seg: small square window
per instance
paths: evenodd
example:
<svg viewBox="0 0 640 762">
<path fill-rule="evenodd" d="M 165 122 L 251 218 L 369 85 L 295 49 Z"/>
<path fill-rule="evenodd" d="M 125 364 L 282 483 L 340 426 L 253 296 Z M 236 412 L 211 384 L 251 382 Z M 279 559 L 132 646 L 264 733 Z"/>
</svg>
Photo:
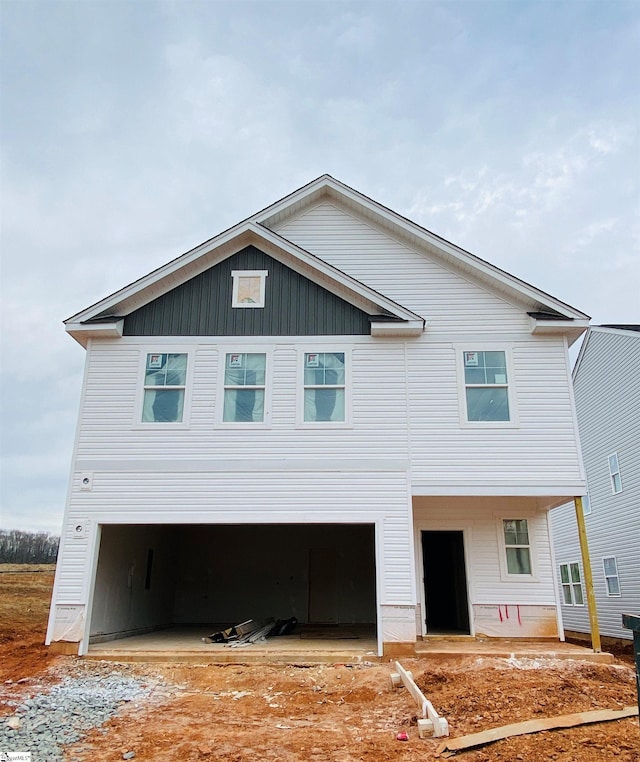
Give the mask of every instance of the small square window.
<svg viewBox="0 0 640 762">
<path fill-rule="evenodd" d="M 266 279 L 268 275 L 268 271 L 258 271 L 249 270 L 245 271 L 231 271 L 233 284 L 232 291 L 232 308 L 263 308 L 265 303 Z"/>
</svg>

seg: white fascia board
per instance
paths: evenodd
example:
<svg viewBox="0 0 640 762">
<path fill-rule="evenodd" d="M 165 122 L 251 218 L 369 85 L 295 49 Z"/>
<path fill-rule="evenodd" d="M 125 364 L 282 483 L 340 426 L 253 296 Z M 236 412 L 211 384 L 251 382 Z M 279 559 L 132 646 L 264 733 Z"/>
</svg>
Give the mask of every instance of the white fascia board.
<svg viewBox="0 0 640 762">
<path fill-rule="evenodd" d="M 413 337 L 420 336 L 425 330 L 427 325 L 426 321 L 418 320 L 410 320 L 399 322 L 391 321 L 387 322 L 381 321 L 372 322 L 371 327 L 371 335 L 375 337 Z"/>
<path fill-rule="evenodd" d="M 237 239 L 240 246 L 246 245 L 242 240 L 242 235 L 250 231 L 253 226 L 245 221 L 192 249 L 157 269 L 108 296 L 91 306 L 65 320 L 65 324 L 80 322 L 90 319 L 114 306 L 131 298 L 162 280 L 175 274 L 181 269 L 190 264 L 211 251 Z M 208 263 L 203 269 L 209 266 Z"/>
<path fill-rule="evenodd" d="M 554 502 L 557 506 L 577 495 L 585 494 L 586 484 L 585 480 L 576 480 L 569 483 L 561 484 L 514 484 L 510 485 L 480 484 L 457 485 L 453 484 L 413 484 L 411 491 L 413 496 L 420 497 L 526 497 L 544 498 Z"/>
<path fill-rule="evenodd" d="M 464 269 L 474 270 L 490 280 L 528 300 L 545 306 L 573 319 L 588 319 L 587 315 L 544 292 L 449 242 L 408 219 L 327 175 L 323 176 L 254 216 L 254 220 L 263 224 L 268 224 L 268 220 L 283 211 L 289 206 L 299 205 L 306 199 L 312 198 L 323 190 L 327 190 L 339 198 L 347 199 L 354 205 L 365 209 L 371 214 L 387 224 L 417 238 L 431 247 L 441 251 L 455 261 Z"/>
<path fill-rule="evenodd" d="M 81 323 L 77 322 L 65 324 L 65 330 L 86 349 L 89 339 L 94 338 L 121 338 L 123 334 L 124 319 L 119 319 L 112 322 L 90 323 Z"/>
<path fill-rule="evenodd" d="M 109 309 L 128 302 L 127 313 L 149 301 L 144 293 L 156 286 L 151 298 L 155 298 L 165 292 L 160 288 L 159 292 L 157 288 L 163 280 L 167 283 L 166 292 L 180 283 L 180 270 L 188 268 L 188 279 L 193 277 L 248 245 L 270 244 L 265 252 L 276 258 L 282 258 L 282 252 L 288 255 L 286 264 L 313 280 L 313 273 L 318 273 L 338 286 L 348 300 L 354 301 L 369 313 L 382 309 L 403 320 L 411 322 L 419 321 L 423 327 L 425 321 L 417 315 L 282 237 L 258 224 L 246 221 L 238 225 L 177 258 L 160 268 L 65 321 L 66 326 L 74 325 L 74 331 L 81 324 Z M 301 264 L 302 268 L 296 267 L 297 262 Z M 317 280 L 322 285 L 322 279 Z"/>
<path fill-rule="evenodd" d="M 566 336 L 570 345 L 574 343 L 589 327 L 589 319 L 583 319 L 564 320 L 542 319 L 536 318 L 529 316 L 531 333 L 534 335 L 562 335 Z"/>
</svg>

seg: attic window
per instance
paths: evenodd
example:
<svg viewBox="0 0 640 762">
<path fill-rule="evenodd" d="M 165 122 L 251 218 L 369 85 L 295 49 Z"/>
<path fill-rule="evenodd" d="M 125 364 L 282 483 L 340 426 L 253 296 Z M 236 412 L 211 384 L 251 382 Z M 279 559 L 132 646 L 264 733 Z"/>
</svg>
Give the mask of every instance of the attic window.
<svg viewBox="0 0 640 762">
<path fill-rule="evenodd" d="M 263 308 L 265 304 L 265 294 L 266 278 L 268 275 L 268 271 L 247 270 L 243 271 L 232 271 L 233 286 L 232 293 L 232 308 Z"/>
</svg>

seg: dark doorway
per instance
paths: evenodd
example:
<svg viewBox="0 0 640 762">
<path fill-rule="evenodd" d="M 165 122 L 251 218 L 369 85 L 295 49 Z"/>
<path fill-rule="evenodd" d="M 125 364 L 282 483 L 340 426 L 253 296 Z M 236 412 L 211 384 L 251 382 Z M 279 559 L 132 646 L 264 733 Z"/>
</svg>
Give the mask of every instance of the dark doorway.
<svg viewBox="0 0 640 762">
<path fill-rule="evenodd" d="M 422 542 L 426 611 L 426 629 L 428 634 L 440 633 L 459 634 L 470 634 L 463 531 L 422 531 Z"/>
</svg>

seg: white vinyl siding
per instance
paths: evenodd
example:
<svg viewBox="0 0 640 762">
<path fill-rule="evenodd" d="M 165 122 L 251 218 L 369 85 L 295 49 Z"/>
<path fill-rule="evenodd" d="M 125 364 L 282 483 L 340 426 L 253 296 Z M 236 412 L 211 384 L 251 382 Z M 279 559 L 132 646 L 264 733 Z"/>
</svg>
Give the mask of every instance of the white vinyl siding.
<svg viewBox="0 0 640 762">
<path fill-rule="evenodd" d="M 69 515 L 71 521 L 77 516 L 88 517 L 92 523 L 134 524 L 207 523 L 245 524 L 312 523 L 377 523 L 380 531 L 380 559 L 385 571 L 379 592 L 381 604 L 408 605 L 414 601 L 415 589 L 412 565 L 410 511 L 406 472 L 385 469 L 375 472 L 361 465 L 359 471 L 313 472 L 311 462 L 308 470 L 287 470 L 286 466 L 274 471 L 257 471 L 250 462 L 243 469 L 231 472 L 206 470 L 204 463 L 199 471 L 162 472 L 151 468 L 145 471 L 105 471 L 95 478 L 91 492 L 81 490 L 79 475 L 73 484 Z M 74 554 L 59 572 L 65 593 L 75 602 L 82 600 L 83 581 L 87 575 L 88 551 L 91 543 L 89 539 L 68 542 Z"/>
<path fill-rule="evenodd" d="M 471 566 L 468 575 L 469 596 L 471 604 L 519 604 L 556 606 L 556 584 L 550 548 L 546 513 L 535 513 L 535 499 L 527 498 L 491 497 L 414 497 L 414 523 L 418 528 L 435 530 L 466 529 L 465 541 L 470 538 L 466 549 L 467 559 Z M 502 516 L 513 515 L 527 515 L 530 540 L 535 552 L 536 578 L 523 574 L 515 583 L 503 575 L 501 569 L 501 557 L 504 552 L 497 529 L 501 531 Z M 422 579 L 422 570 L 416 569 L 417 578 Z"/>
<path fill-rule="evenodd" d="M 466 334 L 480 326 L 484 334 L 518 331 L 529 332 L 529 319 L 525 311 L 517 308 L 473 282 L 470 276 L 459 274 L 442 266 L 436 259 L 412 249 L 366 221 L 327 202 L 323 202 L 309 209 L 299 216 L 273 227 L 276 232 L 362 282 L 429 320 L 428 333 L 433 336 L 444 334 Z"/>
</svg>

